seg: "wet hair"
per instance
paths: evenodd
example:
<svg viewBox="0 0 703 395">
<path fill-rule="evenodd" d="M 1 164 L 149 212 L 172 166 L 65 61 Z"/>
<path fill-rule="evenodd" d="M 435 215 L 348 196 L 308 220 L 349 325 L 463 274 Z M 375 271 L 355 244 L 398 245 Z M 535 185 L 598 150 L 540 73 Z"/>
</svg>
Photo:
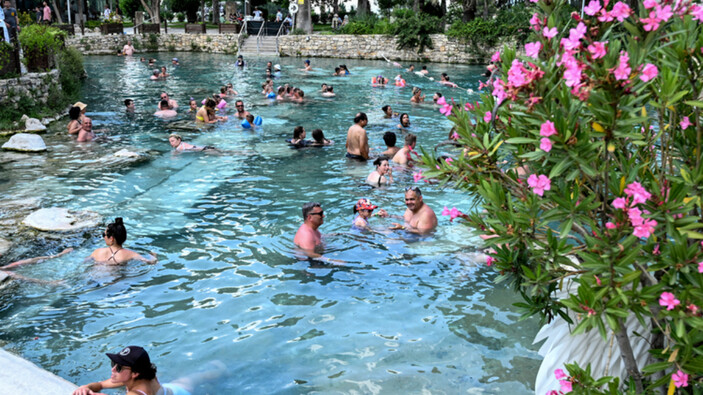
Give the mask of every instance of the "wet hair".
<svg viewBox="0 0 703 395">
<path fill-rule="evenodd" d="M 364 120 L 368 121 L 367 115 L 363 112 L 359 112 L 355 117 L 354 119 L 354 123 L 358 123 Z"/>
<path fill-rule="evenodd" d="M 416 143 L 417 136 L 411 133 L 408 133 L 405 137 L 405 145 L 411 145 L 414 143 Z"/>
<path fill-rule="evenodd" d="M 335 74 L 339 74 L 340 70 L 340 67 L 335 67 L 334 72 L 335 70 Z"/>
<path fill-rule="evenodd" d="M 126 229 L 123 223 L 123 219 L 121 217 L 117 217 L 113 223 L 108 224 L 105 233 L 107 237 L 114 237 L 115 241 L 118 245 L 122 245 L 127 238 L 127 234 Z"/>
<path fill-rule="evenodd" d="M 140 374 L 135 380 L 152 380 L 156 377 L 157 369 L 156 365 L 152 363 L 149 367 L 144 367 L 132 366 L 131 368 L 132 372 Z"/>
<path fill-rule="evenodd" d="M 302 126 L 298 126 L 294 128 L 294 132 L 293 139 L 300 139 L 303 137 L 301 137 L 304 131 L 304 129 Z"/>
<path fill-rule="evenodd" d="M 385 114 L 387 111 L 390 107 L 390 105 L 386 105 L 382 107 L 381 109 Z"/>
<path fill-rule="evenodd" d="M 443 73 L 440 75 L 446 79 L 446 81 L 449 81 L 450 79 L 448 75 L 446 74 L 448 73 Z"/>
<path fill-rule="evenodd" d="M 385 156 L 380 156 L 374 160 L 373 165 L 377 167 L 381 165 L 382 163 L 382 162 L 390 160 L 389 159 L 389 158 Z"/>
<path fill-rule="evenodd" d="M 165 107 L 167 110 L 169 104 L 168 100 L 164 100 L 166 99 L 162 100 L 161 100 L 159 105 L 160 109 Z"/>
<path fill-rule="evenodd" d="M 312 136 L 314 140 L 318 143 L 324 143 L 325 138 L 324 135 L 323 131 L 320 129 L 316 129 L 312 131 Z"/>
<path fill-rule="evenodd" d="M 425 66 L 424 64 L 422 67 L 422 70 L 426 70 L 427 68 L 426 64 Z"/>
<path fill-rule="evenodd" d="M 412 90 L 412 95 L 414 95 L 420 92 L 421 90 L 421 88 L 417 87 L 413 87 Z"/>
<path fill-rule="evenodd" d="M 303 204 L 302 209 L 302 211 L 303 219 L 306 220 L 310 212 L 316 207 L 321 207 L 321 204 L 317 202 L 310 202 Z"/>
<path fill-rule="evenodd" d="M 127 106 L 128 106 L 135 101 L 132 99 L 125 99 L 124 101 L 124 105 Z"/>
<path fill-rule="evenodd" d="M 396 143 L 397 139 L 396 135 L 394 132 L 388 131 L 390 132 L 386 132 L 383 136 L 383 139 L 385 143 L 388 147 L 394 147 Z"/>
<path fill-rule="evenodd" d="M 241 103 L 243 107 L 243 103 L 244 104 L 242 100 L 237 100 L 235 103 L 235 107 L 240 103 Z"/>
<path fill-rule="evenodd" d="M 160 70 L 156 69 L 153 70 L 153 75 L 159 76 L 157 75 L 160 74 Z"/>
<path fill-rule="evenodd" d="M 173 138 L 177 138 L 177 139 L 182 141 L 182 137 L 179 134 L 173 133 L 169 135 L 169 139 L 173 137 Z"/>
<path fill-rule="evenodd" d="M 69 111 L 69 116 L 71 120 L 75 120 L 79 119 L 81 113 L 81 109 L 79 107 L 75 106 L 73 107 L 71 107 Z"/>
<path fill-rule="evenodd" d="M 225 94 L 227 90 L 226 86 L 224 86 L 220 88 L 220 90 L 221 94 Z"/>
<path fill-rule="evenodd" d="M 333 88 L 334 89 L 332 85 L 329 85 L 327 88 L 327 92 L 333 92 Z"/>
<path fill-rule="evenodd" d="M 412 191 L 414 192 L 416 196 L 421 197 L 422 195 L 422 193 L 419 187 L 415 186 L 410 186 L 405 188 L 406 194 L 408 191 Z"/>
<path fill-rule="evenodd" d="M 248 122 L 253 123 L 254 121 L 254 116 L 251 114 L 247 114 L 245 117 Z"/>
<path fill-rule="evenodd" d="M 305 97 L 304 96 L 304 91 L 302 89 L 298 89 L 298 93 L 301 98 Z"/>
<path fill-rule="evenodd" d="M 205 107 L 208 107 L 212 109 L 212 108 L 216 107 L 217 104 L 214 99 L 210 98 L 208 98 L 205 103 Z"/>
<path fill-rule="evenodd" d="M 278 95 L 280 95 L 284 93 L 285 93 L 286 88 L 284 86 L 280 86 L 278 89 Z"/>
<path fill-rule="evenodd" d="M 439 98 L 443 97 L 443 95 L 439 92 L 435 92 L 435 93 L 438 97 Z"/>
<path fill-rule="evenodd" d="M 409 114 L 406 113 L 402 113 L 399 118 L 401 126 L 406 126 L 403 123 L 403 117 L 407 115 L 408 117 L 408 125 L 410 125 Z"/>
<path fill-rule="evenodd" d="M 326 83 L 322 83 L 321 86 L 321 87 L 325 87 L 326 89 L 327 85 Z"/>
</svg>

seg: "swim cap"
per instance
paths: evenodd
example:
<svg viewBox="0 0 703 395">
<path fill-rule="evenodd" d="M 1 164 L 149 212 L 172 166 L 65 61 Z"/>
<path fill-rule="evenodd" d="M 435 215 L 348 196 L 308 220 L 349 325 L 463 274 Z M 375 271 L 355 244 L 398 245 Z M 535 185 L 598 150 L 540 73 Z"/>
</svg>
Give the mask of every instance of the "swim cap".
<svg viewBox="0 0 703 395">
<path fill-rule="evenodd" d="M 356 210 L 373 210 L 377 208 L 379 206 L 371 204 L 370 200 L 369 199 L 361 198 L 363 199 L 359 199 L 355 206 Z"/>
<path fill-rule="evenodd" d="M 256 116 L 254 120 L 254 124 L 257 126 L 259 126 L 261 125 L 263 121 L 261 117 L 260 116 Z"/>
<path fill-rule="evenodd" d="M 178 62 L 178 58 L 173 58 L 172 61 L 174 61 Z"/>
<path fill-rule="evenodd" d="M 281 70 L 281 66 L 278 64 L 277 64 L 273 66 L 273 69 L 276 70 L 280 71 Z"/>
<path fill-rule="evenodd" d="M 251 129 L 251 124 L 246 120 L 244 120 L 241 124 L 241 126 L 245 129 Z"/>
</svg>

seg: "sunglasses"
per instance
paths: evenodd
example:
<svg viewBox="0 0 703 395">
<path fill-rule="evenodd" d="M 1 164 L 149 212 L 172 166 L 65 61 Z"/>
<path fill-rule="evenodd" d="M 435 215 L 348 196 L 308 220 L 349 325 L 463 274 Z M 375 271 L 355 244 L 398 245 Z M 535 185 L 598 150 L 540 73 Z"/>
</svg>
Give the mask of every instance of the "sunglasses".
<svg viewBox="0 0 703 395">
<path fill-rule="evenodd" d="M 417 192 L 419 191 L 419 187 L 415 186 L 407 186 L 409 187 L 405 187 L 405 191 L 408 192 L 406 191 L 411 191 L 411 190 L 415 192 Z"/>
<path fill-rule="evenodd" d="M 319 211 L 321 212 L 314 213 L 310 213 L 310 215 L 318 215 L 322 216 L 324 215 L 324 211 Z"/>
<path fill-rule="evenodd" d="M 103 231 L 102 233 L 102 237 L 105 237 L 103 238 L 107 237 L 107 235 L 106 231 Z"/>
<path fill-rule="evenodd" d="M 124 369 L 131 369 L 130 367 L 117 364 L 113 361 L 111 361 L 111 367 L 114 368 L 117 373 L 122 373 L 120 372 Z"/>
</svg>

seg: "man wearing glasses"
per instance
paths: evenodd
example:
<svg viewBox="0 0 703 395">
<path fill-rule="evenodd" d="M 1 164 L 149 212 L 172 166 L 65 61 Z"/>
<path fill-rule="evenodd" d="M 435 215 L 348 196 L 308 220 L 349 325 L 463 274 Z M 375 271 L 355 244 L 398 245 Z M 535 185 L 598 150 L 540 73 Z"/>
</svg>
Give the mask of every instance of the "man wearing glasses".
<svg viewBox="0 0 703 395">
<path fill-rule="evenodd" d="M 166 92 L 162 92 L 160 96 L 160 101 L 158 105 L 157 103 L 157 107 L 160 111 L 161 109 L 161 101 L 166 100 L 168 103 L 168 109 L 171 110 L 175 110 L 179 107 L 178 106 L 177 102 L 174 100 L 169 98 L 169 96 Z"/>
<path fill-rule="evenodd" d="M 392 230 L 405 230 L 408 232 L 418 234 L 426 234 L 432 232 L 437 226 L 437 218 L 433 210 L 423 202 L 422 192 L 419 187 L 414 186 L 405 188 L 405 203 L 407 208 L 403 216 L 405 224 L 393 223 Z"/>
<path fill-rule="evenodd" d="M 302 213 L 304 222 L 300 227 L 297 232 L 294 239 L 294 243 L 304 251 L 306 255 L 312 258 L 316 258 L 329 261 L 329 258 L 322 257 L 322 255 L 316 252 L 322 246 L 321 235 L 318 229 L 324 222 L 324 212 L 319 202 L 307 202 L 302 207 Z"/>
<path fill-rule="evenodd" d="M 237 100 L 235 103 L 235 107 L 237 112 L 236 117 L 240 119 L 245 119 L 247 115 L 250 115 L 250 113 L 244 109 L 244 105 L 242 100 Z"/>
</svg>

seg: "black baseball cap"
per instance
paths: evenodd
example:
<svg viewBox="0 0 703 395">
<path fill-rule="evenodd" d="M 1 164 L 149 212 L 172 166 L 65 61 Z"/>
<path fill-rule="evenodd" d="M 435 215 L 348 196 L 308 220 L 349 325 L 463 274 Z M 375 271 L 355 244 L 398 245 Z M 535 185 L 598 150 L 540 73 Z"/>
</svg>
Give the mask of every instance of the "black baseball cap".
<svg viewBox="0 0 703 395">
<path fill-rule="evenodd" d="M 132 368 L 132 371 L 137 372 L 143 372 L 147 370 L 151 367 L 151 362 L 148 354 L 142 347 L 136 346 L 127 346 L 118 353 L 106 353 L 110 360 L 117 364 Z"/>
</svg>

